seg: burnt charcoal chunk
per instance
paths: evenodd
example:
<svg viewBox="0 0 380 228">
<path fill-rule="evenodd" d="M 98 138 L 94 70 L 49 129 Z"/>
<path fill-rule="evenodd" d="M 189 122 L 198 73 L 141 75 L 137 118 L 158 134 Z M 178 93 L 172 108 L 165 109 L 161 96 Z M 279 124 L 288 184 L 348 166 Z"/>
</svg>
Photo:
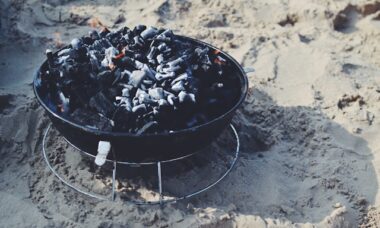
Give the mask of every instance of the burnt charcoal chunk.
<svg viewBox="0 0 380 228">
<path fill-rule="evenodd" d="M 133 33 L 135 34 L 139 34 L 146 29 L 146 26 L 144 25 L 138 25 L 134 28 Z"/>
<path fill-rule="evenodd" d="M 138 25 L 132 30 L 127 27 L 123 27 L 115 31 L 111 31 L 104 27 L 100 32 L 92 31 L 86 35 L 72 40 L 69 46 L 55 54 L 48 49 L 46 53 L 47 61 L 41 69 L 41 88 L 44 101 L 59 115 L 69 116 L 85 126 L 97 129 L 143 134 L 163 132 L 191 127 L 204 123 L 224 113 L 236 103 L 241 92 L 240 83 L 231 62 L 223 53 L 206 45 L 188 40 L 174 35 L 171 29 L 160 29 Z"/>
<path fill-rule="evenodd" d="M 158 29 L 157 29 L 153 27 L 150 27 L 146 29 L 140 34 L 143 39 L 147 39 L 152 38 L 156 35 L 158 34 Z"/>
<path fill-rule="evenodd" d="M 142 82 L 145 78 L 147 75 L 146 71 L 142 70 L 136 70 L 134 71 L 133 71 L 131 75 L 129 80 L 129 84 L 136 88 L 140 87 L 140 86 Z"/>
<path fill-rule="evenodd" d="M 152 121 L 147 123 L 135 133 L 137 134 L 135 135 L 140 135 L 144 133 L 148 133 L 153 131 L 152 130 L 158 127 L 158 123 L 156 121 Z"/>
<path fill-rule="evenodd" d="M 134 118 L 133 113 L 132 113 L 127 110 L 122 108 L 118 108 L 115 112 L 112 118 L 115 124 L 115 130 L 125 130 L 129 127 L 134 124 L 133 121 Z"/>
<path fill-rule="evenodd" d="M 147 112 L 147 109 L 145 104 L 142 104 L 135 106 L 132 108 L 132 112 L 136 114 L 137 115 L 141 115 Z"/>
<path fill-rule="evenodd" d="M 89 106 L 94 109 L 98 112 L 101 113 L 106 116 L 110 116 L 114 111 L 115 108 L 112 102 L 106 97 L 102 91 L 101 91 L 91 98 L 89 102 Z"/>
<path fill-rule="evenodd" d="M 110 70 L 105 70 L 107 71 L 103 71 L 98 74 L 96 78 L 101 85 L 109 85 L 113 83 L 115 79 L 114 75 L 113 74 Z"/>
<path fill-rule="evenodd" d="M 79 124 L 100 130 L 105 131 L 111 131 L 113 126 L 112 125 L 112 121 L 109 119 L 96 113 L 92 112 L 87 109 L 81 108 L 77 108 L 70 116 L 73 120 Z"/>
<path fill-rule="evenodd" d="M 154 99 L 157 100 L 164 99 L 164 91 L 163 89 L 158 87 L 159 88 L 153 88 L 148 90 L 149 95 Z"/>
</svg>

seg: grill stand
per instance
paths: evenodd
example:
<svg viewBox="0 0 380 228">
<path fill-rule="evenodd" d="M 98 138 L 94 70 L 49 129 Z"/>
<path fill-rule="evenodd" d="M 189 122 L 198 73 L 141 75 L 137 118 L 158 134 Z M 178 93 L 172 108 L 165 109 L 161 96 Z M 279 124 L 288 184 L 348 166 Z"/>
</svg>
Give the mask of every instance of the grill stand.
<svg viewBox="0 0 380 228">
<path fill-rule="evenodd" d="M 155 162 L 143 162 L 139 163 L 131 162 L 122 162 L 114 160 L 106 160 L 109 162 L 113 162 L 112 179 L 112 194 L 110 198 L 106 197 L 93 193 L 85 191 L 75 186 L 66 180 L 61 176 L 58 173 L 51 164 L 49 160 L 47 155 L 46 144 L 47 136 L 51 129 L 52 124 L 49 124 L 44 134 L 42 145 L 42 152 L 46 163 L 48 167 L 55 176 L 62 182 L 66 185 L 75 190 L 87 196 L 98 199 L 103 200 L 110 200 L 114 201 L 116 197 L 115 185 L 116 181 L 117 168 L 117 164 L 133 166 L 155 165 L 157 166 L 159 198 L 159 200 L 155 201 L 133 200 L 129 200 L 138 205 L 148 205 L 161 204 L 165 203 L 174 202 L 192 197 L 208 190 L 217 184 L 227 176 L 232 170 L 238 158 L 240 151 L 240 142 L 239 137 L 235 128 L 231 123 L 229 127 L 233 131 L 236 142 L 236 148 L 234 152 L 233 158 L 228 167 L 226 171 L 215 181 L 209 184 L 205 187 L 189 194 L 178 197 L 168 199 L 164 199 L 164 196 L 162 192 L 162 187 L 161 164 L 177 161 L 191 156 L 195 154 L 195 153 L 190 154 L 185 156 L 173 159 Z M 90 157 L 95 158 L 95 156 L 78 148 L 74 145 L 67 139 L 64 136 L 64 138 L 72 147 Z"/>
</svg>

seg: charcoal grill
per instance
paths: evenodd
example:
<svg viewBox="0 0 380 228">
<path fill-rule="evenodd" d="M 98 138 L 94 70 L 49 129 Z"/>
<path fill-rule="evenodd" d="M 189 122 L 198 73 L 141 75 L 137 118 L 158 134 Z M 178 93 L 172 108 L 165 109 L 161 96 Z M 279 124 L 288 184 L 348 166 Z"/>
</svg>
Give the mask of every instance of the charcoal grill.
<svg viewBox="0 0 380 228">
<path fill-rule="evenodd" d="M 231 67 L 230 71 L 236 79 L 236 86 L 238 91 L 238 95 L 235 99 L 234 105 L 221 115 L 204 124 L 190 128 L 164 133 L 136 135 L 130 133 L 102 131 L 80 125 L 55 113 L 47 104 L 41 94 L 41 89 L 38 82 L 41 79 L 40 70 L 48 65 L 46 60 L 35 74 L 33 86 L 36 97 L 40 104 L 44 108 L 52 122 L 52 125 L 56 128 L 69 144 L 86 155 L 93 157 L 96 155 L 97 147 L 99 141 L 109 141 L 112 146 L 112 152 L 108 156 L 108 161 L 112 161 L 114 166 L 112 175 L 114 184 L 117 165 L 156 165 L 159 186 L 160 200 L 155 202 L 135 202 L 138 204 L 150 204 L 174 201 L 191 197 L 205 191 L 220 182 L 232 169 L 235 164 L 239 154 L 239 138 L 236 130 L 231 123 L 231 121 L 237 109 L 242 103 L 246 96 L 248 88 L 248 82 L 246 74 L 238 62 L 226 53 L 209 44 L 188 37 L 178 36 L 178 38 L 195 44 L 209 47 L 212 50 L 219 51 L 224 58 L 231 63 Z M 187 195 L 168 200 L 164 200 L 162 196 L 161 165 L 165 163 L 172 162 L 191 156 L 201 149 L 208 145 L 218 137 L 229 125 L 234 134 L 236 141 L 236 148 L 233 152 L 233 158 L 224 174 L 218 180 L 199 190 Z M 105 198 L 94 194 L 86 192 L 72 185 L 57 173 L 49 162 L 45 145 L 51 126 L 50 124 L 45 133 L 43 140 L 43 154 L 48 166 L 57 177 L 67 185 L 86 195 L 101 199 Z M 112 200 L 115 196 L 113 186 Z"/>
</svg>

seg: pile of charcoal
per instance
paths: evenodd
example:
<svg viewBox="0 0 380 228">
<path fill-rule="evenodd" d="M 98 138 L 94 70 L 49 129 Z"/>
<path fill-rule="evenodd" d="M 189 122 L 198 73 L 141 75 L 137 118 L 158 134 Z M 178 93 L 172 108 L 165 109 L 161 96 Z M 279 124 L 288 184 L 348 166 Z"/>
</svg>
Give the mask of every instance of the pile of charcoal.
<svg viewBox="0 0 380 228">
<path fill-rule="evenodd" d="M 228 69 L 231 64 L 225 59 L 221 53 L 204 45 L 176 35 L 170 30 L 139 25 L 132 30 L 127 27 L 112 32 L 105 28 L 100 31 L 90 31 L 88 35 L 73 39 L 67 47 L 54 54 L 51 50 L 46 50 L 47 62 L 41 69 L 41 76 L 40 85 L 45 103 L 55 112 L 81 125 L 104 131 L 128 132 L 138 134 L 164 132 L 188 128 L 204 123 L 220 115 L 233 105 L 236 96 L 236 83 L 231 83 L 232 78 L 228 76 Z"/>
</svg>

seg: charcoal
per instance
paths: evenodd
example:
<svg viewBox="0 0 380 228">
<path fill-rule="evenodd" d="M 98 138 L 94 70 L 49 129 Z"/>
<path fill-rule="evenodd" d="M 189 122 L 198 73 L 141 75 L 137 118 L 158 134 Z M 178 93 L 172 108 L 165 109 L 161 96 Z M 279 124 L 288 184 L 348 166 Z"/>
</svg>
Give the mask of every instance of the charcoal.
<svg viewBox="0 0 380 228">
<path fill-rule="evenodd" d="M 167 29 L 167 30 L 164 31 L 160 34 L 156 36 L 155 40 L 159 41 L 168 42 L 169 42 L 173 39 L 171 39 L 174 35 L 172 31 L 172 30 Z"/>
<path fill-rule="evenodd" d="M 160 109 L 164 108 L 170 105 L 169 104 L 165 99 L 161 99 L 158 101 L 158 105 Z"/>
<path fill-rule="evenodd" d="M 76 38 L 74 38 L 71 42 L 70 44 L 72 48 L 77 50 L 82 47 L 83 43 L 80 39 Z"/>
<path fill-rule="evenodd" d="M 175 74 L 174 72 L 170 72 L 168 73 L 156 73 L 155 76 L 156 80 L 160 81 L 163 80 L 170 78 L 172 78 L 176 75 Z"/>
<path fill-rule="evenodd" d="M 158 100 L 164 99 L 164 92 L 162 88 L 153 88 L 148 90 L 149 96 L 151 96 L 153 99 Z"/>
<path fill-rule="evenodd" d="M 146 85 L 149 85 L 150 86 L 154 84 L 154 82 L 152 80 L 146 79 L 144 81 L 143 79 L 143 83 Z"/>
<path fill-rule="evenodd" d="M 94 40 L 96 40 L 100 38 L 99 33 L 95 30 L 93 30 L 89 32 L 90 39 L 91 38 Z"/>
<path fill-rule="evenodd" d="M 89 53 L 90 57 L 91 67 L 92 71 L 98 72 L 96 71 L 98 71 L 100 66 L 99 67 L 99 62 L 96 56 L 93 52 L 91 52 Z"/>
<path fill-rule="evenodd" d="M 52 69 L 54 65 L 53 52 L 49 49 L 47 49 L 46 52 L 47 59 L 49 67 L 49 69 Z"/>
<path fill-rule="evenodd" d="M 143 63 L 137 60 L 134 60 L 133 63 L 134 63 L 134 67 L 139 70 L 143 70 L 146 64 Z"/>
<path fill-rule="evenodd" d="M 143 32 L 141 32 L 140 36 L 145 40 L 151 38 L 152 38 L 156 35 L 158 34 L 158 29 L 157 29 L 153 27 L 148 27 L 150 28 L 146 28 Z"/>
<path fill-rule="evenodd" d="M 167 99 L 168 103 L 172 106 L 176 106 L 177 104 L 178 99 L 175 95 L 171 94 L 167 97 Z"/>
<path fill-rule="evenodd" d="M 147 123 L 135 133 L 137 134 L 135 135 L 140 135 L 144 133 L 146 133 L 150 131 L 151 131 L 152 128 L 154 128 L 158 127 L 158 123 L 156 121 L 152 121 Z"/>
<path fill-rule="evenodd" d="M 104 27 L 100 32 L 99 34 L 101 38 L 107 37 L 105 36 L 110 33 L 110 30 L 108 28 Z"/>
<path fill-rule="evenodd" d="M 147 77 L 148 77 L 152 80 L 156 81 L 156 77 L 155 76 L 156 72 L 150 68 L 147 64 L 144 64 L 143 68 L 141 69 L 144 70 L 146 73 Z"/>
<path fill-rule="evenodd" d="M 144 25 L 138 25 L 134 28 L 133 33 L 135 34 L 139 34 L 146 29 L 146 26 Z"/>
<path fill-rule="evenodd" d="M 66 98 L 64 94 L 62 93 L 64 92 L 60 92 L 58 93 L 59 95 L 60 105 L 60 109 L 61 113 L 67 114 L 69 111 L 69 98 Z"/>
<path fill-rule="evenodd" d="M 178 95 L 179 103 L 183 103 L 187 102 L 196 103 L 195 96 L 195 95 L 191 93 L 187 93 L 183 91 L 181 91 Z"/>
<path fill-rule="evenodd" d="M 113 129 L 113 125 L 111 120 L 105 117 L 92 112 L 87 109 L 83 108 L 77 108 L 70 116 L 74 121 L 82 125 L 90 127 L 96 129 L 104 131 L 110 131 Z"/>
<path fill-rule="evenodd" d="M 132 112 L 138 115 L 142 115 L 142 114 L 146 113 L 147 109 L 145 104 L 139 104 L 141 105 L 137 105 L 132 108 Z"/>
<path fill-rule="evenodd" d="M 129 88 L 125 88 L 123 89 L 122 90 L 122 96 L 125 97 L 129 97 L 127 98 L 131 97 L 131 90 Z"/>
<path fill-rule="evenodd" d="M 118 51 L 117 49 L 113 47 L 110 47 L 105 50 L 105 57 L 102 62 L 103 63 L 101 63 L 103 67 L 107 67 L 111 64 L 113 63 L 113 58 L 120 53 Z"/>
<path fill-rule="evenodd" d="M 107 71 L 103 71 L 98 74 L 96 78 L 100 83 L 100 84 L 105 85 L 109 85 L 114 81 L 114 77 L 111 71 L 109 70 L 105 70 Z"/>
<path fill-rule="evenodd" d="M 164 58 L 163 54 L 159 54 L 159 56 L 158 54 L 156 58 L 158 63 L 158 64 L 162 64 L 164 62 Z"/>
<path fill-rule="evenodd" d="M 183 81 L 180 81 L 176 82 L 176 83 L 172 85 L 171 90 L 178 93 L 185 90 L 184 83 Z"/>
<path fill-rule="evenodd" d="M 129 84 L 136 88 L 140 87 L 141 84 L 144 79 L 147 75 L 147 72 L 142 70 L 135 70 L 135 72 L 134 70 L 130 76 L 129 80 Z"/>
<path fill-rule="evenodd" d="M 73 50 L 69 48 L 65 48 L 65 49 L 60 50 L 57 55 L 60 56 L 69 56 L 72 51 Z M 50 49 L 47 49 L 46 52 L 48 52 L 48 50 L 51 52 L 51 51 Z M 49 60 L 49 57 L 48 58 Z"/>
<path fill-rule="evenodd" d="M 143 47 L 144 45 L 144 41 L 140 36 L 136 36 L 133 38 L 135 45 L 136 45 L 140 47 Z"/>
<path fill-rule="evenodd" d="M 121 96 L 116 96 L 116 101 L 118 101 L 120 107 L 124 107 L 128 112 L 132 112 L 132 109 L 133 105 L 131 99 L 129 97 Z"/>
<path fill-rule="evenodd" d="M 108 116 L 113 112 L 115 108 L 111 101 L 106 97 L 102 91 L 101 91 L 91 98 L 89 102 L 89 106 L 94 109 L 98 112 L 104 114 L 102 115 Z"/>
<path fill-rule="evenodd" d="M 151 104 L 155 103 L 145 91 L 141 90 L 142 92 L 138 94 L 136 94 L 136 96 L 138 99 L 140 104 Z"/>
<path fill-rule="evenodd" d="M 154 58 L 158 50 L 157 48 L 153 46 L 150 50 L 147 56 L 148 59 L 151 60 Z"/>
<path fill-rule="evenodd" d="M 158 52 L 163 52 L 168 49 L 168 45 L 167 47 L 166 43 L 162 43 L 156 48 L 160 51 Z"/>
<path fill-rule="evenodd" d="M 172 86 L 180 81 L 185 80 L 187 80 L 189 77 L 187 73 L 185 73 L 178 76 L 178 77 L 174 79 L 171 83 Z"/>
<path fill-rule="evenodd" d="M 41 70 L 41 83 L 47 91 L 44 95 L 50 104 L 51 108 L 60 115 L 68 116 L 84 126 L 109 131 L 124 131 L 138 134 L 151 133 L 192 127 L 208 121 L 223 112 L 227 107 L 231 107 L 239 92 L 239 82 L 231 80 L 229 76 L 229 63 L 220 52 L 211 50 L 207 47 L 184 41 L 176 37 L 170 29 L 160 29 L 138 25 L 132 30 L 125 26 L 113 32 L 104 27 L 100 32 L 93 30 L 84 36 L 73 39 L 68 47 L 60 51 L 55 56 L 51 50 L 46 50 L 47 62 L 45 69 Z"/>
</svg>

